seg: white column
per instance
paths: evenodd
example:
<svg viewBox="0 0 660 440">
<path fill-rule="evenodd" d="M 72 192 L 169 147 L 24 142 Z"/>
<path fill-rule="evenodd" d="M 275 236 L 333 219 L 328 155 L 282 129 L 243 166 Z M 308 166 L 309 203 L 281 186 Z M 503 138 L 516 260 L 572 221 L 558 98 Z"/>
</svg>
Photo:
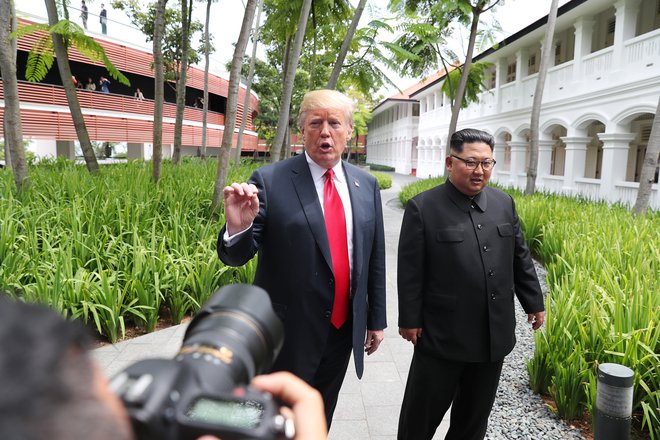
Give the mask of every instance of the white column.
<svg viewBox="0 0 660 440">
<path fill-rule="evenodd" d="M 615 18 L 616 21 L 614 37 L 612 66 L 616 66 L 622 69 L 626 67 L 620 64 L 624 62 L 624 42 L 635 36 L 637 16 L 639 11 L 639 4 L 641 0 L 619 0 L 613 5 L 616 9 Z"/>
<path fill-rule="evenodd" d="M 509 145 L 511 149 L 511 172 L 509 184 L 514 187 L 519 187 L 518 182 L 519 176 L 526 176 L 526 165 L 525 161 L 526 155 L 526 151 L 528 144 L 526 141 L 509 141 Z"/>
<path fill-rule="evenodd" d="M 529 54 L 527 48 L 521 49 L 516 52 L 516 77 L 515 82 L 520 83 L 524 77 L 528 76 L 528 66 Z"/>
<path fill-rule="evenodd" d="M 502 181 L 502 177 L 501 175 L 502 171 L 505 171 L 505 159 L 504 155 L 506 146 L 506 142 L 496 142 L 495 146 L 493 150 L 493 156 L 496 162 L 496 164 L 490 177 L 496 182 Z"/>
<path fill-rule="evenodd" d="M 561 138 L 565 145 L 566 154 L 564 176 L 564 185 L 562 189 L 566 194 L 573 194 L 575 191 L 575 179 L 578 178 L 584 177 L 586 158 L 587 146 L 591 141 L 590 137 L 567 136 Z"/>
<path fill-rule="evenodd" d="M 144 144 L 140 143 L 127 143 L 127 160 L 145 160 L 145 151 Z"/>
<path fill-rule="evenodd" d="M 56 153 L 57 157 L 63 157 L 71 160 L 75 160 L 75 146 L 74 141 L 56 140 Z"/>
<path fill-rule="evenodd" d="M 542 177 L 548 175 L 550 175 L 551 171 L 552 151 L 555 141 L 550 139 L 548 140 L 539 140 L 538 162 L 537 171 L 537 176 Z"/>
<path fill-rule="evenodd" d="M 582 68 L 582 62 L 583 58 L 591 53 L 592 42 L 594 21 L 593 19 L 586 17 L 581 17 L 574 23 L 575 31 L 574 54 L 574 68 L 573 73 L 575 81 L 581 81 L 583 75 Z"/>
<path fill-rule="evenodd" d="M 496 79 L 495 94 L 495 100 L 497 111 L 501 111 L 501 103 L 502 95 L 500 90 L 502 85 L 506 83 L 506 73 L 507 65 L 506 58 L 498 58 L 495 62 Z"/>
<path fill-rule="evenodd" d="M 636 138 L 634 133 L 599 133 L 598 137 L 603 143 L 603 153 L 601 175 L 601 188 L 600 193 L 601 197 L 611 202 L 618 200 L 616 194 L 616 185 L 621 182 L 625 181 L 628 156 L 631 141 Z"/>
</svg>

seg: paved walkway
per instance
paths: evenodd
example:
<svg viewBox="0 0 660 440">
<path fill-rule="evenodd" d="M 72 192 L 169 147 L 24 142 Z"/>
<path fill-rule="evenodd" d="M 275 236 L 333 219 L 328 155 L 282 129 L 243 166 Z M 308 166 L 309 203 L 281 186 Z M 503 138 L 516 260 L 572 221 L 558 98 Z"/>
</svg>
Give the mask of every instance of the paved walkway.
<svg viewBox="0 0 660 440">
<path fill-rule="evenodd" d="M 396 290 L 396 264 L 398 240 L 403 211 L 397 196 L 402 187 L 416 179 L 415 177 L 391 173 L 393 180 L 393 187 L 382 191 L 383 208 L 386 243 L 388 327 L 385 332 L 385 338 L 377 352 L 365 358 L 365 370 L 362 380 L 358 380 L 351 361 L 340 395 L 328 440 L 395 440 L 399 413 L 412 352 L 412 345 L 398 335 L 397 319 L 398 309 Z M 179 325 L 130 340 L 95 349 L 93 355 L 110 377 L 138 360 L 154 357 L 173 357 L 178 350 L 185 331 L 185 325 Z M 443 439 L 448 427 L 448 421 L 444 420 L 433 439 Z"/>
</svg>

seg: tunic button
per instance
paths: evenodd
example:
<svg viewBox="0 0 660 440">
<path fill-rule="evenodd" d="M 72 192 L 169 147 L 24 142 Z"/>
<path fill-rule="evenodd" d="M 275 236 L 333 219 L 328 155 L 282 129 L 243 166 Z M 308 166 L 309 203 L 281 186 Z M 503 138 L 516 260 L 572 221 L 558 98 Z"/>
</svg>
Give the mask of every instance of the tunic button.
<svg viewBox="0 0 660 440">
<path fill-rule="evenodd" d="M 477 229 L 481 230 L 482 229 L 482 225 L 480 224 L 478 224 L 477 227 Z"/>
<path fill-rule="evenodd" d="M 494 272 L 495 271 L 491 270 L 488 272 L 488 275 L 492 277 L 493 275 L 494 277 Z"/>
<path fill-rule="evenodd" d="M 471 208 L 473 209 L 476 207 L 473 205 L 471 205 Z"/>
<path fill-rule="evenodd" d="M 488 251 L 488 247 L 489 246 L 485 245 L 483 247 L 484 252 L 487 252 Z"/>
<path fill-rule="evenodd" d="M 491 294 L 491 299 L 494 300 L 496 299 L 496 294 L 497 293 L 493 292 Z"/>
</svg>

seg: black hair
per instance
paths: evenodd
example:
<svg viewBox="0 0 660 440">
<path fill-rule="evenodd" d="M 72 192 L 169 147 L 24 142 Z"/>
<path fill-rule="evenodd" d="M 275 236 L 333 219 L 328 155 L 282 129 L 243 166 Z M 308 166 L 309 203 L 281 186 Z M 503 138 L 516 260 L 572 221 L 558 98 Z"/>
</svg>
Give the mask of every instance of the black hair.
<svg viewBox="0 0 660 440">
<path fill-rule="evenodd" d="M 467 128 L 454 132 L 450 141 L 450 149 L 458 153 L 463 152 L 463 145 L 466 143 L 484 143 L 488 145 L 493 152 L 495 142 L 493 136 L 486 132 L 481 130 L 471 128 Z"/>
<path fill-rule="evenodd" d="M 0 399 L 0 438 L 4 440 L 38 440 L 46 438 L 56 440 L 83 438 L 89 440 L 130 439 L 109 411 L 107 405 L 96 392 L 94 366 L 88 351 L 92 340 L 85 328 L 77 322 L 67 321 L 55 311 L 42 306 L 14 301 L 0 291 Z"/>
</svg>

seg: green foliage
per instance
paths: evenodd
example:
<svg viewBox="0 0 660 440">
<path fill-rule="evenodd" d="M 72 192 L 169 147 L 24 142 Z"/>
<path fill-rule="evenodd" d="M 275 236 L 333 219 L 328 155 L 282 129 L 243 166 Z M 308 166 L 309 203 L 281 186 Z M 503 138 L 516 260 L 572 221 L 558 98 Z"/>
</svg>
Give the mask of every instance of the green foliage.
<svg viewBox="0 0 660 440">
<path fill-rule="evenodd" d="M 399 194 L 399 199 L 404 207 L 408 200 L 418 194 L 422 192 L 430 189 L 434 187 L 443 183 L 446 178 L 440 177 L 435 178 L 427 179 L 417 181 L 412 183 L 405 186 Z"/>
<path fill-rule="evenodd" d="M 33 34 L 40 34 L 28 55 L 25 76 L 28 81 L 38 82 L 44 79 L 54 62 L 54 49 L 51 34 L 57 34 L 61 36 L 69 47 L 75 47 L 81 54 L 93 62 L 103 62 L 107 69 L 109 76 L 125 85 L 130 87 L 130 81 L 112 63 L 107 56 L 102 46 L 93 39 L 85 34 L 83 29 L 77 23 L 67 20 L 62 20 L 50 27 L 46 24 L 39 24 L 22 26 L 16 31 L 17 38 Z"/>
<path fill-rule="evenodd" d="M 392 177 L 388 174 L 380 172 L 371 172 L 371 174 L 375 176 L 377 180 L 380 189 L 383 190 L 391 188 L 392 184 Z"/>
<path fill-rule="evenodd" d="M 377 164 L 366 164 L 368 165 L 370 170 L 373 171 L 387 171 L 394 172 L 395 168 L 390 166 Z"/>
<path fill-rule="evenodd" d="M 635 217 L 623 207 L 538 193 L 532 196 L 525 196 L 519 191 L 509 191 L 515 198 L 523 229 L 532 250 L 545 264 L 549 289 L 546 305 L 547 313 L 544 330 L 535 334 L 535 354 L 527 364 L 532 389 L 536 392 L 550 393 L 557 404 L 557 412 L 560 417 L 573 418 L 585 408 L 594 414 L 597 365 L 608 362 L 624 364 L 634 371 L 633 416 L 639 426 L 654 439 L 660 439 L 660 293 L 660 212 L 651 212 L 645 216 Z M 416 194 L 438 184 L 439 180 L 427 180 L 408 185 L 400 195 L 403 203 Z"/>
<path fill-rule="evenodd" d="M 467 108 L 470 104 L 479 102 L 479 94 L 488 90 L 485 84 L 485 74 L 488 68 L 492 66 L 492 63 L 484 62 L 476 62 L 472 64 L 468 73 L 467 83 L 463 100 L 461 104 L 461 108 Z M 458 68 L 449 72 L 442 85 L 441 90 L 453 103 L 455 95 L 459 85 L 462 68 Z"/>
<path fill-rule="evenodd" d="M 217 165 L 214 161 L 190 160 L 176 167 L 167 162 L 163 163 L 163 176 L 158 185 L 152 183 L 150 163 L 134 162 L 106 167 L 103 173 L 92 177 L 84 168 L 62 159 L 45 161 L 30 169 L 32 185 L 20 201 L 13 197 L 11 173 L 0 173 L 0 288 L 23 300 L 49 305 L 68 317 L 90 323 L 111 341 L 121 338 L 127 325 L 134 324 L 152 330 L 158 317 L 168 313 L 175 324 L 187 314 L 195 312 L 217 288 L 233 280 L 234 269 L 225 267 L 218 259 L 214 248 L 224 218 L 213 219 L 209 206 Z M 231 169 L 229 179 L 244 181 L 256 166 L 246 166 L 239 169 Z"/>
</svg>

